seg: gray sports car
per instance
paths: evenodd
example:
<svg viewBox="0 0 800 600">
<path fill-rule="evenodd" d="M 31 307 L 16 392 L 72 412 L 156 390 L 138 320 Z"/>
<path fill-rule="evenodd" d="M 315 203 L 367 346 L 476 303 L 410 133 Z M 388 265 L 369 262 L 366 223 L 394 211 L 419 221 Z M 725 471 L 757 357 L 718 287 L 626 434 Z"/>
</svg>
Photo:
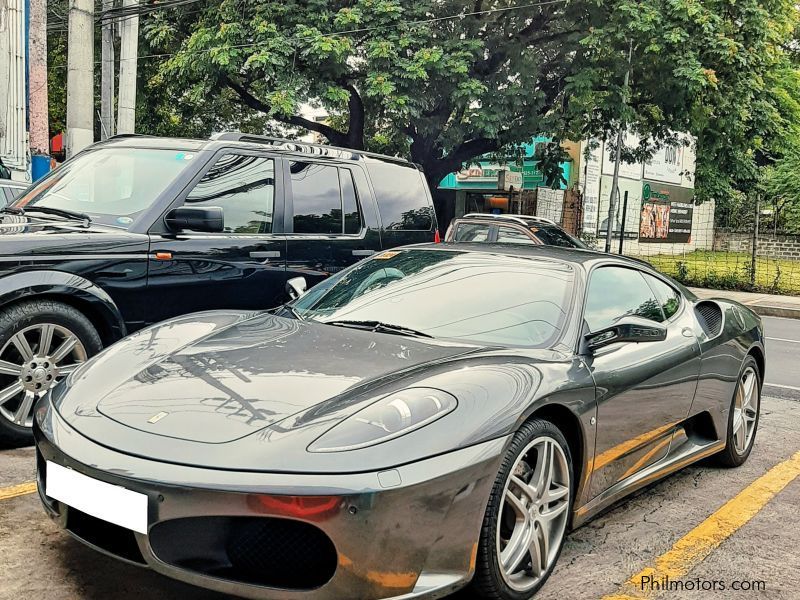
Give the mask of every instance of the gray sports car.
<svg viewBox="0 0 800 600">
<path fill-rule="evenodd" d="M 46 511 L 72 535 L 100 551 L 193 584 L 252 598 L 301 599 L 438 598 L 469 583 L 481 597 L 508 600 L 530 599 L 551 573 L 567 532 L 627 494 L 706 456 L 729 468 L 743 463 L 751 452 L 758 422 L 765 353 L 760 319 L 744 306 L 721 300 L 701 300 L 643 263 L 584 250 L 439 243 L 386 251 L 345 270 L 305 293 L 301 280 L 287 283 L 299 298 L 271 312 L 214 311 L 181 317 L 136 333 L 79 367 L 38 404 L 35 414 L 39 492 Z"/>
</svg>

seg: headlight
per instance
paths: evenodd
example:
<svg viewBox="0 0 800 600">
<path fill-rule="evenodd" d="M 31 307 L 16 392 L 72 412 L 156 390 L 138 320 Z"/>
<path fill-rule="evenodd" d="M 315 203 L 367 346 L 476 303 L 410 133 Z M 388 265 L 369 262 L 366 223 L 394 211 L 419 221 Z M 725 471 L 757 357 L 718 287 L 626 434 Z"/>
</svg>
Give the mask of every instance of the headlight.
<svg viewBox="0 0 800 600">
<path fill-rule="evenodd" d="M 434 388 L 409 388 L 385 397 L 349 417 L 325 433 L 307 448 L 312 452 L 337 452 L 363 448 L 390 440 L 423 427 L 453 411 L 457 405 L 457 399 L 450 394 Z"/>
</svg>

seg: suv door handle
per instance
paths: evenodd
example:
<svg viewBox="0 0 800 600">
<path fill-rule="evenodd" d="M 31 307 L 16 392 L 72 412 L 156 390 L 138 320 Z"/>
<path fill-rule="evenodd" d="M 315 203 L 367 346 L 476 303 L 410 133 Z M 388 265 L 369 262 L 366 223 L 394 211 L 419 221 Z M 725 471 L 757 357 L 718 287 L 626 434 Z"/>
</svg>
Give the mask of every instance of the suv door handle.
<svg viewBox="0 0 800 600">
<path fill-rule="evenodd" d="M 376 251 L 371 249 L 356 249 L 352 250 L 352 255 L 355 256 L 370 256 L 376 253 Z"/>
<path fill-rule="evenodd" d="M 281 254 L 280 251 L 253 251 L 248 254 L 252 258 L 262 258 L 260 259 L 269 258 L 280 258 Z"/>
</svg>

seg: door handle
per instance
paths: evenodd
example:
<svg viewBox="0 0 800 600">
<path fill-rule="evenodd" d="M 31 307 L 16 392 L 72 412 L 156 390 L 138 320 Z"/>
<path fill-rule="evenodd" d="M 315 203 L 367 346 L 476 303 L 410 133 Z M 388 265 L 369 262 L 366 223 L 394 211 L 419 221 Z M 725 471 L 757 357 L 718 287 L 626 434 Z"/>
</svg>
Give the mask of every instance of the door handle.
<svg viewBox="0 0 800 600">
<path fill-rule="evenodd" d="M 268 259 L 269 258 L 280 258 L 281 254 L 280 251 L 253 251 L 248 254 L 252 258 Z"/>
<path fill-rule="evenodd" d="M 352 251 L 352 255 L 355 256 L 369 256 L 374 255 L 376 251 L 375 250 L 367 249 L 355 249 L 353 250 Z"/>
</svg>

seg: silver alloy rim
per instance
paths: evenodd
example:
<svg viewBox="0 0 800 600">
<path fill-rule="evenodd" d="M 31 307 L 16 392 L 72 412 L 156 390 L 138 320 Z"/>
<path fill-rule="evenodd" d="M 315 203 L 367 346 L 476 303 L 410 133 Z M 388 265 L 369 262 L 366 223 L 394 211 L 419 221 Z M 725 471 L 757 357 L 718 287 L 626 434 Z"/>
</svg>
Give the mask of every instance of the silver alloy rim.
<svg viewBox="0 0 800 600">
<path fill-rule="evenodd" d="M 62 326 L 49 323 L 43 323 L 30 326 L 18 332 L 10 338 L 0 350 L 0 417 L 18 426 L 32 427 L 34 402 L 54 385 L 57 381 L 70 373 L 87 358 L 85 347 L 74 333 Z"/>
<path fill-rule="evenodd" d="M 734 400 L 733 433 L 734 446 L 739 455 L 744 455 L 751 443 L 755 432 L 760 400 L 759 396 L 756 373 L 754 367 L 747 367 L 740 379 Z"/>
<path fill-rule="evenodd" d="M 496 542 L 500 570 L 507 585 L 518 592 L 525 592 L 536 586 L 553 564 L 566 529 L 568 515 L 570 483 L 567 459 L 559 443 L 552 438 L 543 436 L 532 441 L 518 457 L 506 482 L 498 515 Z"/>
</svg>

